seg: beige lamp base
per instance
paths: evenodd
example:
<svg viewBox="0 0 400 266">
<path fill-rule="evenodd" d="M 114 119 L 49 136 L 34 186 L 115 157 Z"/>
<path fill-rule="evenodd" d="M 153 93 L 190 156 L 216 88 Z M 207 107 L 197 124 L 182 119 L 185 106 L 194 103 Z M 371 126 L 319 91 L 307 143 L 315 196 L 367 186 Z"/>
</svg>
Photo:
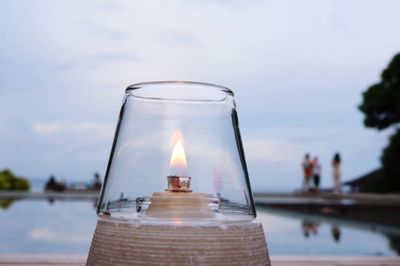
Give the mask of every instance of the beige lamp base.
<svg viewBox="0 0 400 266">
<path fill-rule="evenodd" d="M 262 225 L 256 222 L 216 225 L 150 225 L 146 224 L 136 225 L 132 223 L 118 222 L 105 219 L 99 219 L 93 238 L 88 258 L 87 265 L 208 265 L 271 265 Z"/>
</svg>

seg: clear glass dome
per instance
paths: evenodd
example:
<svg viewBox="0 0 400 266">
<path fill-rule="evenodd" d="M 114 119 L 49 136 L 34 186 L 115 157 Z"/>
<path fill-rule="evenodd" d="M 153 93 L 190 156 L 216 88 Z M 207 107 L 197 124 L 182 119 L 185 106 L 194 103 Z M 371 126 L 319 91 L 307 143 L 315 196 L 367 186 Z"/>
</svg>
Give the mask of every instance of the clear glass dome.
<svg viewBox="0 0 400 266">
<path fill-rule="evenodd" d="M 104 182 L 98 204 L 98 214 L 102 217 L 129 220 L 139 220 L 143 222 L 183 222 L 187 221 L 206 222 L 221 222 L 246 221 L 254 219 L 256 215 L 249 180 L 239 129 L 237 115 L 232 91 L 225 87 L 209 84 L 193 82 L 150 82 L 131 85 L 126 89 Z"/>
</svg>

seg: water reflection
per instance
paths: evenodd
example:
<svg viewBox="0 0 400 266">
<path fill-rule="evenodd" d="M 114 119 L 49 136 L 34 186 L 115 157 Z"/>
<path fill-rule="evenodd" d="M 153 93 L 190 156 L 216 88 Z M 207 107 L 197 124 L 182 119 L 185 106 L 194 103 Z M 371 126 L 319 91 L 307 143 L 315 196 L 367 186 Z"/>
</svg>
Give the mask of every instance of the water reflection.
<svg viewBox="0 0 400 266">
<path fill-rule="evenodd" d="M 364 250 L 361 255 L 377 255 L 379 256 L 391 254 L 387 251 L 395 252 L 392 255 L 400 254 L 400 228 L 392 226 L 382 225 L 345 219 L 341 217 L 335 217 L 316 214 L 304 213 L 297 211 L 290 211 L 274 209 L 259 206 L 258 209 L 259 218 L 263 220 L 264 227 L 267 232 L 267 237 L 271 243 L 271 236 L 274 232 L 271 230 L 268 235 L 269 229 L 274 228 L 275 231 L 287 231 L 280 234 L 287 236 L 290 235 L 292 242 L 296 242 L 296 237 L 289 233 L 290 227 L 289 223 L 284 229 L 277 229 L 274 221 L 268 216 L 264 218 L 265 213 L 270 213 L 286 218 L 288 223 L 292 222 L 297 219 L 297 228 L 298 236 L 304 240 L 307 239 L 307 244 L 304 246 L 307 253 L 315 255 L 330 255 L 334 254 L 343 255 L 354 255 L 361 250 Z M 283 245 L 289 246 L 291 243 L 282 241 Z M 279 220 L 280 226 L 284 224 Z M 348 251 L 343 250 L 348 248 Z M 298 253 L 302 255 L 305 253 Z"/>
<path fill-rule="evenodd" d="M 332 225 L 331 230 L 332 236 L 334 240 L 334 241 L 339 242 L 340 242 L 341 232 L 340 228 L 338 228 L 340 227 L 336 225 Z"/>
<path fill-rule="evenodd" d="M 314 215 L 298 212 L 281 211 L 257 207 L 258 220 L 262 222 L 266 235 L 271 255 L 348 255 L 353 256 L 357 255 L 366 256 L 371 255 L 392 256 L 400 253 L 400 228 L 384 226 L 371 223 L 362 223 L 336 218 Z M 2 200 L 0 212 L 0 253 L 88 253 L 91 239 L 97 219 L 94 206 L 96 202 L 94 199 L 82 201 L 72 200 L 60 200 L 56 198 L 47 200 Z"/>
<path fill-rule="evenodd" d="M 400 256 L 400 236 L 398 235 L 387 234 L 388 239 L 390 244 L 390 246 L 392 249 L 397 251 L 397 255 L 398 253 Z"/>
<path fill-rule="evenodd" d="M 385 232 L 382 232 L 384 236 L 388 239 L 391 249 L 393 249 L 398 254 L 400 254 L 400 232 L 395 232 L 397 230 L 389 227 L 387 231 L 383 230 Z M 320 223 L 312 220 L 307 219 L 303 219 L 301 225 L 302 231 L 305 238 L 309 238 L 311 236 L 315 236 L 318 234 L 318 230 Z M 330 229 L 332 238 L 335 242 L 339 243 L 341 239 L 342 233 L 341 229 L 340 228 L 337 224 L 332 224 Z M 376 231 L 383 231 L 381 230 L 376 230 L 375 225 L 371 225 L 370 229 L 375 232 Z M 394 230 L 395 234 L 391 231 Z"/>
<path fill-rule="evenodd" d="M 13 200 L 7 199 L 0 199 L 0 208 L 2 209 L 6 209 L 10 208 L 13 202 Z"/>
<path fill-rule="evenodd" d="M 311 221 L 309 220 L 303 220 L 301 225 L 303 232 L 304 237 L 308 238 L 313 235 L 317 235 L 318 234 L 318 230 L 319 224 Z"/>
<path fill-rule="evenodd" d="M 20 199 L 16 200 L 14 199 L 4 198 L 0 198 L 0 211 L 1 209 L 5 210 L 10 209 L 14 202 L 19 201 L 23 201 Z M 55 204 L 56 201 L 72 201 L 69 199 L 65 199 L 55 198 L 50 196 L 50 197 L 45 198 L 44 201 L 47 201 L 50 206 L 54 204 Z M 84 201 L 92 202 L 93 209 L 96 209 L 97 207 L 97 202 L 98 202 L 97 198 L 92 198 L 94 199 L 88 199 Z M 78 199 L 78 201 L 82 201 L 82 199 Z"/>
<path fill-rule="evenodd" d="M 303 234 L 305 238 L 309 238 L 318 235 L 318 231 L 320 224 L 320 223 L 312 221 L 313 220 L 303 219 L 301 223 L 301 226 Z M 341 230 L 339 226 L 335 224 L 334 223 L 331 227 L 331 235 L 334 242 L 340 242 L 341 234 Z"/>
<path fill-rule="evenodd" d="M 54 203 L 58 200 L 59 201 L 71 201 L 69 200 L 64 200 L 57 198 L 52 197 L 48 197 L 47 200 L 48 204 L 51 205 L 56 204 Z M 93 209 L 96 209 L 97 207 L 97 202 L 98 202 L 97 198 L 93 198 L 95 199 L 88 199 L 84 201 L 91 202 L 92 202 Z M 78 201 L 82 201 L 81 199 Z"/>
</svg>

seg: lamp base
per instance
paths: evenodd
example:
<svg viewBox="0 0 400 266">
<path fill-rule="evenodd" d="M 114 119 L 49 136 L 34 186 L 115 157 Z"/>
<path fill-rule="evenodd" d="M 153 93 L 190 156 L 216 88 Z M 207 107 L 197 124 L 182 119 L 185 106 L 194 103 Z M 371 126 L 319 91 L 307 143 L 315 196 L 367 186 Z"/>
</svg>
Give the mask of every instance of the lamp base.
<svg viewBox="0 0 400 266">
<path fill-rule="evenodd" d="M 271 265 L 262 226 L 259 222 L 251 222 L 217 225 L 181 225 L 177 224 L 159 225 L 139 224 L 115 221 L 99 218 L 93 238 L 88 258 L 87 265 L 208 265 Z"/>
</svg>

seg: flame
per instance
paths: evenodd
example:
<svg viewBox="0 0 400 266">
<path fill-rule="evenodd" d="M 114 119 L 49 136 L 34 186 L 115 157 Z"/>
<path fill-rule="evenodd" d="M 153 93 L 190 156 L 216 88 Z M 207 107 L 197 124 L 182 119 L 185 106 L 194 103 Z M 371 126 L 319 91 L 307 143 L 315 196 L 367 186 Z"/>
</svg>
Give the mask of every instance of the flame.
<svg viewBox="0 0 400 266">
<path fill-rule="evenodd" d="M 173 150 L 170 161 L 170 167 L 177 167 L 186 168 L 187 164 L 186 157 L 183 145 L 183 138 L 182 133 L 178 130 L 176 130 L 173 135 L 171 139 L 171 143 L 173 147 Z"/>
</svg>

